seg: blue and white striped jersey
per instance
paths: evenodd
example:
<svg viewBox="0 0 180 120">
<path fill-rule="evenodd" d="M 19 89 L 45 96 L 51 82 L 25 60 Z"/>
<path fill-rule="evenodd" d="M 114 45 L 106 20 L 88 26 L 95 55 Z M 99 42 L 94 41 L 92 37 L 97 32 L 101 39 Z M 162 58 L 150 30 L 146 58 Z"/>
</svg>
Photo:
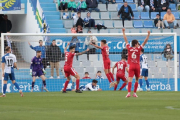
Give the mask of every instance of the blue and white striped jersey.
<svg viewBox="0 0 180 120">
<path fill-rule="evenodd" d="M 143 69 L 148 69 L 148 63 L 147 56 L 143 54 L 141 54 L 140 57 L 140 63 L 141 69 L 145 68 Z"/>
</svg>

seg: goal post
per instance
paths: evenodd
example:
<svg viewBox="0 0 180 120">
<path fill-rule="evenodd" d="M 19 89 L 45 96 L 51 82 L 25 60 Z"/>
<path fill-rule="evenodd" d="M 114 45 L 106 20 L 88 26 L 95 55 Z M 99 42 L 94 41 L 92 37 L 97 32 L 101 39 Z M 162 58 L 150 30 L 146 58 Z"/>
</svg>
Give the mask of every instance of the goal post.
<svg viewBox="0 0 180 120">
<path fill-rule="evenodd" d="M 64 38 L 59 42 L 63 42 L 63 39 L 67 38 L 70 42 L 70 38 L 73 36 L 79 37 L 83 37 L 83 39 L 88 36 L 94 36 L 102 38 L 107 40 L 108 43 L 113 42 L 113 37 L 118 43 L 118 39 L 121 39 L 122 43 L 121 42 L 122 46 L 126 45 L 123 43 L 123 34 L 121 33 L 86 33 L 80 34 L 62 33 L 64 34 L 59 33 L 55 34 L 47 33 L 46 34 L 40 33 L 2 33 L 1 36 L 1 57 L 4 56 L 5 51 L 4 50 L 4 46 L 5 48 L 4 41 L 6 40 L 7 36 L 12 42 L 16 48 L 14 48 L 14 50 L 18 50 L 18 47 L 21 47 L 21 52 L 18 52 L 18 56 L 19 54 L 20 58 L 27 59 L 26 62 L 30 62 L 30 57 L 24 58 L 23 54 L 27 54 L 26 55 L 32 52 L 33 51 L 30 51 L 26 50 L 27 46 L 26 47 L 22 47 L 23 44 L 21 43 L 33 42 L 37 42 L 37 44 L 39 40 L 42 39 L 44 40 L 46 45 L 44 46 L 48 46 L 49 44 L 49 42 L 45 40 L 47 36 L 48 37 L 57 39 Z M 158 41 L 163 40 L 165 40 L 164 41 L 163 45 L 169 41 L 173 41 L 172 42 L 174 53 L 173 64 L 174 64 L 172 68 L 174 72 L 174 78 L 173 76 L 174 82 L 174 87 L 173 91 L 178 91 L 178 67 L 177 60 L 178 62 L 177 51 L 177 34 L 175 33 L 151 33 L 150 36 L 150 41 L 147 42 L 158 40 Z M 131 38 L 131 40 L 129 42 L 133 39 L 141 39 L 140 42 L 141 43 L 147 35 L 147 33 L 126 33 L 126 36 Z M 119 49 L 119 50 L 111 50 L 112 58 L 116 53 L 116 55 L 121 54 L 122 48 L 124 47 L 120 48 Z M 157 55 L 155 50 L 157 49 L 149 48 L 147 54 L 154 54 L 154 56 Z M 1 91 L 3 87 L 3 77 L 1 80 Z M 83 43 L 83 45 L 80 47 L 83 47 L 82 49 L 84 49 L 84 44 L 85 40 L 79 42 Z M 19 69 L 24 69 L 25 72 L 27 68 L 28 69 L 27 65 L 25 68 L 23 65 L 23 67 Z M 100 59 L 101 55 L 99 50 L 98 53 L 98 59 Z M 81 66 L 84 67 L 82 62 L 84 61 L 81 61 Z M 98 43 L 100 43 L 100 40 L 102 39 L 98 39 Z M 63 47 L 66 45 L 68 40 L 67 40 Z M 157 63 L 156 64 L 161 61 L 153 61 Z M 111 49 L 113 49 L 114 46 L 111 46 Z M 35 57 L 35 53 L 36 52 L 32 53 Z M 118 61 L 113 61 L 113 63 L 117 62 Z M 160 52 L 159 50 L 157 53 L 159 54 Z M 160 68 L 160 69 L 162 73 L 162 68 Z M 155 76 L 157 74 L 153 74 L 152 77 L 153 75 Z M 169 77 L 168 78 L 168 84 L 169 82 Z M 163 77 L 161 78 L 165 78 L 167 77 Z M 165 74 L 162 75 L 166 76 Z M 150 43 L 153 44 L 153 42 Z M 92 67 L 97 67 L 95 66 L 94 66 Z M 107 89 L 105 90 L 110 90 L 108 89 Z M 169 68 L 169 63 L 168 66 Z M 158 66 L 157 67 L 159 70 Z M 169 76 L 169 72 L 168 75 Z"/>
</svg>

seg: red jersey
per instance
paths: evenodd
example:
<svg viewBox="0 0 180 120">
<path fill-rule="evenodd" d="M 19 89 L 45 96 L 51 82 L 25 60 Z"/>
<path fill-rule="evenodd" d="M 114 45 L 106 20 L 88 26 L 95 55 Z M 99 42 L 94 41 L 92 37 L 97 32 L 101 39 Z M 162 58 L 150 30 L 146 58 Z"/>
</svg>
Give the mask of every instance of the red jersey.
<svg viewBox="0 0 180 120">
<path fill-rule="evenodd" d="M 127 46 L 126 47 L 128 51 L 128 64 L 131 65 L 136 64 L 140 64 L 140 52 L 143 47 L 142 46 L 136 47 L 131 47 L 129 43 L 125 45 Z"/>
<path fill-rule="evenodd" d="M 65 52 L 65 65 L 64 66 L 72 67 L 73 59 L 76 54 L 77 53 Z"/>
<path fill-rule="evenodd" d="M 115 64 L 117 68 L 117 74 L 120 74 L 125 75 L 125 72 L 127 65 L 126 61 L 121 61 L 123 60 L 120 61 Z"/>
<path fill-rule="evenodd" d="M 109 60 L 109 47 L 108 46 L 104 46 L 101 50 L 103 59 L 103 61 Z"/>
<path fill-rule="evenodd" d="M 89 77 L 84 77 L 81 79 L 92 79 Z"/>
</svg>

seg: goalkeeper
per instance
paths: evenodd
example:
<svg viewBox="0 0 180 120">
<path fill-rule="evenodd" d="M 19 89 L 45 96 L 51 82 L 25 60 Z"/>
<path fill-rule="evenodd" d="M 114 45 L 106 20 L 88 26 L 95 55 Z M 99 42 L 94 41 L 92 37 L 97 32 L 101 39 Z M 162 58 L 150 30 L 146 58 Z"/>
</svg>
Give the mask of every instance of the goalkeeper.
<svg viewBox="0 0 180 120">
<path fill-rule="evenodd" d="M 31 92 L 33 92 L 34 84 L 35 86 L 35 82 L 37 75 L 39 78 L 40 76 L 43 82 L 44 88 L 44 89 L 47 93 L 48 91 L 46 87 L 46 83 L 45 79 L 46 79 L 44 75 L 45 73 L 46 75 L 46 72 L 43 67 L 41 55 L 41 51 L 36 51 L 36 56 L 31 60 L 30 73 L 30 74 L 33 78 L 32 84 L 32 88 Z"/>
</svg>

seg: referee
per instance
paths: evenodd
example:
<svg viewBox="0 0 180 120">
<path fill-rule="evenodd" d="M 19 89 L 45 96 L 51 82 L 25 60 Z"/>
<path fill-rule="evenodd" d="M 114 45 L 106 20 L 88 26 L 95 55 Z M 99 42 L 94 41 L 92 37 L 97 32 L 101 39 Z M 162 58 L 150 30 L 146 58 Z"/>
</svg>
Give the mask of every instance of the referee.
<svg viewBox="0 0 180 120">
<path fill-rule="evenodd" d="M 37 46 L 33 47 L 28 41 L 28 43 L 31 49 L 32 49 L 36 51 L 41 51 L 42 55 L 41 56 L 44 69 L 46 69 L 47 65 L 46 54 L 46 48 L 47 47 L 43 46 L 43 41 L 41 40 L 39 40 L 39 46 Z"/>
</svg>

